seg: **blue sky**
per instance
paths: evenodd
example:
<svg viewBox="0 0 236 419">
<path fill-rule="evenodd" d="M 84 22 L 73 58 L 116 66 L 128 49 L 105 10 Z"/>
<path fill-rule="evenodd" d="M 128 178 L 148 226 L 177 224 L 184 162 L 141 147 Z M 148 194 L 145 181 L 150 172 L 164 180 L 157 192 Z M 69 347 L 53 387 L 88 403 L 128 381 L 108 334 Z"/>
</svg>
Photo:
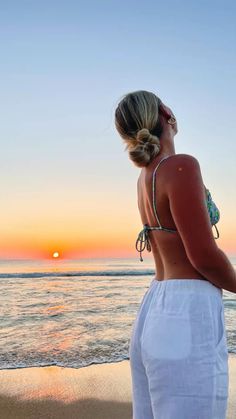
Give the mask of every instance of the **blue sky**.
<svg viewBox="0 0 236 419">
<path fill-rule="evenodd" d="M 199 159 L 204 179 L 221 211 L 220 229 L 222 234 L 218 244 L 227 252 L 236 252 L 233 242 L 236 233 L 234 211 L 236 200 L 234 189 L 235 175 L 235 143 L 234 124 L 236 109 L 235 73 L 236 69 L 235 43 L 236 39 L 236 4 L 232 1 L 171 1 L 167 2 L 151 1 L 42 1 L 22 1 L 0 2 L 0 33 L 1 53 L 0 80 L 1 104 L 1 154 L 0 158 L 3 233 L 0 245 L 0 257 L 11 256 L 10 244 L 4 251 L 4 244 L 15 241 L 18 246 L 13 253 L 24 257 L 32 246 L 32 238 L 40 232 L 50 236 L 53 244 L 63 243 L 68 253 L 76 254 L 76 237 L 81 231 L 81 224 L 94 227 L 94 235 L 105 234 L 103 253 L 111 242 L 115 253 L 121 251 L 124 242 L 124 255 L 135 253 L 134 242 L 141 225 L 136 203 L 136 180 L 140 171 L 129 160 L 121 140 L 114 128 L 114 109 L 122 95 L 130 91 L 142 89 L 153 91 L 173 110 L 178 120 L 179 132 L 176 138 L 176 153 L 192 154 Z M 90 227 L 88 248 L 96 248 L 97 242 Z M 35 255 L 39 254 L 44 244 L 42 239 L 35 243 Z M 22 239 L 24 243 L 24 252 L 19 247 Z M 80 241 L 86 240 L 84 230 Z M 74 229 L 69 223 L 73 219 Z"/>
</svg>

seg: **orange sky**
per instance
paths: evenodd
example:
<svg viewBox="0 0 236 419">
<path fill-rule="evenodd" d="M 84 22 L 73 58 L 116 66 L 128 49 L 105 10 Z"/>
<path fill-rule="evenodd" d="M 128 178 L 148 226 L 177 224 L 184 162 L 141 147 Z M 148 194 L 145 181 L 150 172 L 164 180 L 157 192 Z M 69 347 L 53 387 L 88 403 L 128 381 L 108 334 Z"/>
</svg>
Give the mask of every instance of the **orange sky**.
<svg viewBox="0 0 236 419">
<path fill-rule="evenodd" d="M 135 198 L 132 193 L 130 198 L 127 197 L 126 206 L 120 207 L 118 211 L 114 201 L 110 205 L 110 213 L 102 210 L 97 204 L 97 209 L 92 215 L 89 211 L 79 217 L 75 211 L 66 213 L 66 208 L 61 207 L 55 215 L 51 214 L 48 208 L 48 214 L 44 214 L 38 210 L 36 214 L 27 206 L 21 209 L 19 205 L 17 213 L 9 214 L 7 218 L 10 224 L 4 223 L 2 230 L 0 252 L 1 258 L 51 258 L 53 251 L 58 251 L 63 258 L 101 257 L 139 257 L 135 249 L 135 242 L 138 234 L 142 227 L 137 208 Z M 225 220 L 218 223 L 218 228 L 220 233 L 220 237 L 217 241 L 217 245 L 228 254 L 235 254 L 235 231 L 232 230 L 232 225 L 230 221 Z M 146 257 L 151 257 L 149 253 L 145 252 Z M 114 203 L 114 211 L 111 210 Z M 37 207 L 35 203 L 35 212 Z"/>
</svg>

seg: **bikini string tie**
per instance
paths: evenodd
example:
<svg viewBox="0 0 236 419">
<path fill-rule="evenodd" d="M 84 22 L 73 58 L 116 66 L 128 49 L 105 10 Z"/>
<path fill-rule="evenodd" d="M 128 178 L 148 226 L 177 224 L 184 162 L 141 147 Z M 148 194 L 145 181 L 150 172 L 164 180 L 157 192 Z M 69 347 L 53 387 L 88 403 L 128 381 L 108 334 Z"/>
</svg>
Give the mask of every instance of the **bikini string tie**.
<svg viewBox="0 0 236 419">
<path fill-rule="evenodd" d="M 213 225 L 215 228 L 217 236 L 216 237 L 214 236 L 215 239 L 218 239 L 219 237 L 219 232 L 216 225 L 215 224 Z"/>
<path fill-rule="evenodd" d="M 136 241 L 136 246 L 135 244 L 136 249 L 140 254 L 140 259 L 141 263 L 143 261 L 142 254 L 142 253 L 145 249 L 146 248 L 148 252 L 151 252 L 151 247 L 148 235 L 149 226 L 146 224 L 145 224 L 143 229 L 140 232 Z"/>
</svg>

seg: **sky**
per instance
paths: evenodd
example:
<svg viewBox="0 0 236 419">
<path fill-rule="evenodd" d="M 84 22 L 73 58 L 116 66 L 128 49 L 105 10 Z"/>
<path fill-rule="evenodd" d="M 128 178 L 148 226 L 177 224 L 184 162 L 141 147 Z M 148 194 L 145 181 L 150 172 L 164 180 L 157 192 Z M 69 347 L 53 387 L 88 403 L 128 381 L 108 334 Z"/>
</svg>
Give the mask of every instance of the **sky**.
<svg viewBox="0 0 236 419">
<path fill-rule="evenodd" d="M 235 191 L 236 166 L 235 161 L 236 146 L 235 140 L 236 89 L 235 84 L 236 62 L 236 3 L 232 1 L 175 1 L 131 0 L 117 2 L 113 0 L 61 1 L 0 1 L 0 41 L 1 55 L 0 78 L 0 106 L 1 118 L 0 131 L 1 151 L 0 155 L 1 211 L 0 258 L 47 258 L 56 250 L 65 258 L 96 257 L 139 257 L 134 244 L 142 225 L 137 205 L 136 184 L 140 171 L 129 159 L 123 143 L 114 126 L 114 111 L 121 97 L 126 93 L 136 90 L 152 90 L 172 109 L 177 118 L 179 131 L 175 139 L 175 152 L 193 155 L 199 160 L 203 179 L 222 215 L 217 226 L 221 235 L 216 244 L 228 255 L 236 254 Z"/>
</svg>

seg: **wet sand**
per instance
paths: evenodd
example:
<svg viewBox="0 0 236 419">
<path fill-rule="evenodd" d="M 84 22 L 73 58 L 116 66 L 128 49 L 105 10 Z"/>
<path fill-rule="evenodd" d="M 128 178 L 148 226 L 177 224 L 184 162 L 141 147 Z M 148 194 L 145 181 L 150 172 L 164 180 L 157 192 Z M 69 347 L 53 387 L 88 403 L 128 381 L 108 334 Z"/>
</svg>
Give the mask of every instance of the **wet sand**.
<svg viewBox="0 0 236 419">
<path fill-rule="evenodd" d="M 126 360 L 121 362 L 106 364 L 93 365 L 79 369 L 58 367 L 56 366 L 0 370 L 0 419 L 7 419 L 95 419 L 132 419 L 130 362 Z M 236 419 L 236 355 L 229 354 L 230 383 L 227 419 Z"/>
</svg>

